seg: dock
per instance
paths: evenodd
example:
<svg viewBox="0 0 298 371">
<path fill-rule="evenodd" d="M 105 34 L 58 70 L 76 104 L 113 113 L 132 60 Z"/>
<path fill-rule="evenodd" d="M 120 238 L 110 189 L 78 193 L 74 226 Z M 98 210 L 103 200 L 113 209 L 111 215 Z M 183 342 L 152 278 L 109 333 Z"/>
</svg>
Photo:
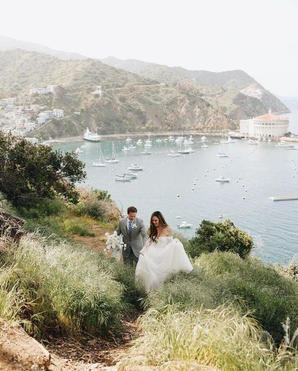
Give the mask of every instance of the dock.
<svg viewBox="0 0 298 371">
<path fill-rule="evenodd" d="M 271 201 L 285 201 L 298 200 L 298 196 L 282 196 L 276 197 L 274 196 L 269 198 L 273 200 Z"/>
</svg>

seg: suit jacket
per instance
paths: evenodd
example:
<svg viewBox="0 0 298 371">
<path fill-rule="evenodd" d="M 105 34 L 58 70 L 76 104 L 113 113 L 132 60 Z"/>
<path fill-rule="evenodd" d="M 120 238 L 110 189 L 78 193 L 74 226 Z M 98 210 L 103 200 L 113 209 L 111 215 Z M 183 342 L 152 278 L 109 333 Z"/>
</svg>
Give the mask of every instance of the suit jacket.
<svg viewBox="0 0 298 371">
<path fill-rule="evenodd" d="M 117 229 L 117 234 L 123 236 L 123 241 L 126 246 L 127 247 L 131 247 L 135 256 L 138 257 L 140 252 L 144 245 L 147 238 L 148 238 L 143 221 L 140 219 L 136 217 L 133 222 L 132 227 L 132 231 L 130 232 L 128 231 L 127 224 L 128 218 L 126 217 L 122 219 L 119 222 Z"/>
</svg>

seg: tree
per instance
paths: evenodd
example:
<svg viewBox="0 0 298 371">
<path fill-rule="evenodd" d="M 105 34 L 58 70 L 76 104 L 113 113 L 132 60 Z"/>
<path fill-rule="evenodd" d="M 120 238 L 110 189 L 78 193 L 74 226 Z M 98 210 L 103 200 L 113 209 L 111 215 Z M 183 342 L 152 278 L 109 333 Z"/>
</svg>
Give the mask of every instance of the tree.
<svg viewBox="0 0 298 371">
<path fill-rule="evenodd" d="M 53 198 L 58 194 L 75 203 L 78 199 L 78 194 L 75 188 L 75 183 L 83 180 L 86 176 L 83 163 L 77 159 L 76 154 L 67 152 L 65 155 L 60 151 L 55 151 L 49 146 L 33 144 L 23 138 L 6 135 L 0 132 L 0 190 L 14 206 L 29 206 L 35 200 L 43 198 Z"/>
<path fill-rule="evenodd" d="M 215 250 L 237 253 L 242 259 L 248 256 L 253 246 L 253 240 L 246 232 L 242 231 L 238 228 L 229 220 L 225 220 L 224 222 L 214 223 L 210 221 L 203 220 L 196 232 L 196 236 L 189 241 L 188 253 L 193 257 L 196 257 L 205 252 L 211 252 Z"/>
</svg>

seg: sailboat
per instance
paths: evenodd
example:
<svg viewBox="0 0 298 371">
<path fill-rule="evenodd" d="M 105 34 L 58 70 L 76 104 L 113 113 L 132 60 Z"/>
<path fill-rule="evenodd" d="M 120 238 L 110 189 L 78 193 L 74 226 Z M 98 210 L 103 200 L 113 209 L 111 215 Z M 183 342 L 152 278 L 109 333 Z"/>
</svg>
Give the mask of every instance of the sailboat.
<svg viewBox="0 0 298 371">
<path fill-rule="evenodd" d="M 103 155 L 101 147 L 101 146 L 100 144 L 98 150 L 99 154 L 99 158 L 98 161 L 93 162 L 92 165 L 92 166 L 97 167 L 106 167 L 106 164 L 104 162 Z"/>
<path fill-rule="evenodd" d="M 118 161 L 120 160 L 116 159 L 115 152 L 114 142 L 112 142 L 112 154 L 111 158 L 106 159 L 105 162 L 108 163 L 114 164 L 120 162 Z"/>
</svg>

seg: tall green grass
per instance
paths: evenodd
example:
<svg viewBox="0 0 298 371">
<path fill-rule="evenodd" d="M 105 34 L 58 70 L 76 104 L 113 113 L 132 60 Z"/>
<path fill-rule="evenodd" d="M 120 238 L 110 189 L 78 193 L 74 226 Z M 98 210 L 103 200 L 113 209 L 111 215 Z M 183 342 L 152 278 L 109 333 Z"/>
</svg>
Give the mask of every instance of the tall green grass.
<svg viewBox="0 0 298 371">
<path fill-rule="evenodd" d="M 276 351 L 271 342 L 263 340 L 263 332 L 255 320 L 239 313 L 233 306 L 222 306 L 212 310 L 203 308 L 181 311 L 174 306 L 166 306 L 163 311 L 149 310 L 139 321 L 143 334 L 136 340 L 133 348 L 127 356 L 127 359 L 120 364 L 119 370 L 133 369 L 134 366 L 153 367 L 159 367 L 164 370 L 200 370 L 202 365 L 212 366 L 219 370 L 249 370 L 253 371 L 264 370 L 295 370 L 297 365 L 297 353 L 295 358 L 294 350 L 290 351 L 283 347 Z"/>
<path fill-rule="evenodd" d="M 121 327 L 121 319 L 132 311 L 132 307 L 124 298 L 125 290 L 125 277 L 131 275 L 131 272 L 123 273 L 123 277 L 116 280 L 111 272 L 108 261 L 101 255 L 93 251 L 64 243 L 50 245 L 49 241 L 36 236 L 22 238 L 19 248 L 11 255 L 6 258 L 6 266 L 1 268 L 0 283 L 0 288 L 5 294 L 0 302 L 0 312 L 4 318 L 12 319 L 27 320 L 31 321 L 31 330 L 35 335 L 46 334 L 50 332 L 66 334 L 76 334 L 85 331 L 107 337 L 111 332 L 117 332 Z M 10 314 L 8 308 L 13 309 L 12 302 L 16 302 L 16 310 Z M 113 262 L 114 266 L 121 263 Z M 10 296 L 14 297 L 11 301 Z"/>
<path fill-rule="evenodd" d="M 283 330 L 281 324 L 289 316 L 293 332 L 298 326 L 298 284 L 293 280 L 283 277 L 272 267 L 252 258 L 242 259 L 235 254 L 231 253 L 214 252 L 209 254 L 203 254 L 195 261 L 194 270 L 191 274 L 182 274 L 174 276 L 169 280 L 157 291 L 150 293 L 146 303 L 147 307 L 159 309 L 169 304 L 174 304 L 182 310 L 189 310 L 202 306 L 209 309 L 213 309 L 220 305 L 233 303 L 242 314 L 250 312 L 250 316 L 258 320 L 264 330 L 268 331 L 278 344 L 283 338 Z"/>
</svg>

